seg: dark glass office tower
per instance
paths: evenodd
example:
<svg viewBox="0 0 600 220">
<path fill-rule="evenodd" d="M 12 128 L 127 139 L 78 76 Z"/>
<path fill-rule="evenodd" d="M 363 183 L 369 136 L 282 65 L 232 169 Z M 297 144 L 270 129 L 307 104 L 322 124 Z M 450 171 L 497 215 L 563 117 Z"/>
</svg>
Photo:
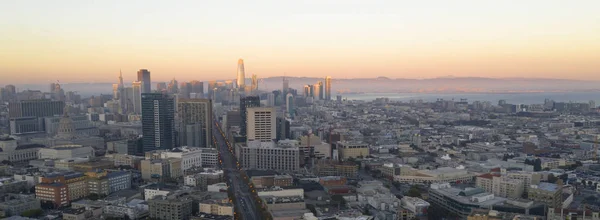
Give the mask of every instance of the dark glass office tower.
<svg viewBox="0 0 600 220">
<path fill-rule="evenodd" d="M 240 100 L 240 114 L 242 121 L 240 128 L 240 131 L 241 135 L 245 137 L 247 132 L 246 133 L 247 121 L 247 108 L 256 107 L 260 107 L 260 97 L 258 96 L 247 96 L 245 97 L 241 97 Z"/>
<path fill-rule="evenodd" d="M 142 118 L 143 140 L 143 151 L 145 152 L 160 149 L 170 149 L 176 147 L 175 128 L 175 101 L 173 95 L 162 93 L 142 93 L 141 97 L 142 107 Z"/>
<path fill-rule="evenodd" d="M 137 73 L 137 81 L 141 82 L 142 84 L 142 93 L 150 93 L 151 91 L 151 80 L 150 71 L 149 71 L 146 69 L 140 69 Z"/>
</svg>

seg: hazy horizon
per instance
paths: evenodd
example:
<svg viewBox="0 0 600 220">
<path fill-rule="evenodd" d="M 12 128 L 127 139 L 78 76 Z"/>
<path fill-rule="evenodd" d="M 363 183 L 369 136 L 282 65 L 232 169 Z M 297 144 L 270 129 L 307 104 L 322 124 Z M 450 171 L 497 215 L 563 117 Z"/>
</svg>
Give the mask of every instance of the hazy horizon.
<svg viewBox="0 0 600 220">
<path fill-rule="evenodd" d="M 214 1 L 78 1 L 74 0 L 54 1 L 4 1 L 0 8 L 0 26 L 3 30 L 0 40 L 0 74 L 4 82 L 17 84 L 63 82 L 115 82 L 121 69 L 126 83 L 135 80 L 137 70 L 143 68 L 152 71 L 152 82 L 168 81 L 174 77 L 180 81 L 197 80 L 203 81 L 235 79 L 238 58 L 244 58 L 247 78 L 254 74 L 261 78 L 284 75 L 299 77 L 368 78 L 380 76 L 391 78 L 436 78 L 450 76 L 461 77 L 510 78 L 514 77 L 590 80 L 600 80 L 600 21 L 600 1 L 586 0 L 571 2 L 557 0 L 505 1 L 479 1 L 473 0 L 417 2 L 413 1 L 322 1 L 312 0 L 293 2 L 268 0 L 224 2 Z"/>
</svg>

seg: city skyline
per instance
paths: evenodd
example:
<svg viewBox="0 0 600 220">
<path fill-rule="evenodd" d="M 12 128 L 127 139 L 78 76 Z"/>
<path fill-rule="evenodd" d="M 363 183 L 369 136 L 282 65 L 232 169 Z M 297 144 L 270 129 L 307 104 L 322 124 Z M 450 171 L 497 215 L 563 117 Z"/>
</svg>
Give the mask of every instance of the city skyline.
<svg viewBox="0 0 600 220">
<path fill-rule="evenodd" d="M 16 84 L 26 83 L 73 82 L 113 82 L 115 73 L 119 69 L 123 70 L 126 82 L 132 82 L 135 71 L 145 68 L 151 71 L 153 82 L 170 80 L 173 76 L 185 81 L 196 79 L 203 81 L 235 79 L 235 59 L 246 59 L 246 72 L 264 77 L 285 75 L 292 76 L 322 77 L 328 75 L 334 78 L 361 78 L 367 76 L 383 76 L 391 78 L 431 78 L 448 76 L 501 78 L 512 77 L 600 80 L 597 61 L 600 57 L 600 43 L 596 40 L 600 33 L 600 15 L 593 10 L 600 7 L 599 1 L 580 1 L 576 4 L 569 4 L 562 1 L 548 1 L 534 0 L 520 3 L 475 1 L 464 0 L 452 2 L 437 1 L 433 4 L 408 1 L 363 3 L 359 1 L 309 1 L 298 3 L 283 3 L 274 1 L 240 2 L 234 7 L 227 3 L 183 1 L 179 4 L 154 1 L 134 2 L 113 2 L 108 1 L 96 2 L 65 1 L 60 4 L 45 1 L 25 2 L 17 1 L 5 3 L 0 10 L 0 24 L 6 32 L 0 38 L 0 74 L 4 80 Z M 134 11 L 146 11 L 154 16 L 134 16 Z M 23 79 L 24 74 L 34 79 Z M 32 3 L 40 7 L 29 7 Z"/>
</svg>

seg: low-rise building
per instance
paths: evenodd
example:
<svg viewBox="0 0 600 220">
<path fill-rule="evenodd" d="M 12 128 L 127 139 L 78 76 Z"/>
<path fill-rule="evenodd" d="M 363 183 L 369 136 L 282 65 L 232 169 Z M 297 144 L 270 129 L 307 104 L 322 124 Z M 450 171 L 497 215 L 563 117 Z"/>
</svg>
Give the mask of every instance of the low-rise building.
<svg viewBox="0 0 600 220">
<path fill-rule="evenodd" d="M 64 159 L 80 157 L 94 157 L 95 153 L 94 148 L 88 146 L 78 145 L 60 145 L 47 148 L 43 148 L 39 149 L 38 154 L 38 159 Z"/>
<path fill-rule="evenodd" d="M 331 160 L 319 160 L 315 167 L 315 174 L 319 176 L 343 176 L 349 178 L 355 178 L 357 175 L 359 167 L 356 163 Z"/>
<path fill-rule="evenodd" d="M 545 182 L 542 182 L 537 185 L 531 185 L 528 194 L 528 199 L 534 201 L 541 202 L 552 208 L 557 208 L 562 207 L 563 198 L 562 197 L 562 187 L 556 184 L 549 183 Z"/>
<path fill-rule="evenodd" d="M 184 179 L 184 184 L 188 186 L 198 187 L 200 190 L 205 191 L 207 190 L 207 186 L 210 185 L 222 182 L 224 181 L 224 174 L 222 170 L 211 169 L 207 169 L 203 172 L 191 175 L 187 175 Z"/>
<path fill-rule="evenodd" d="M 292 186 L 293 182 L 293 177 L 289 175 L 270 175 L 266 176 L 252 176 L 250 179 L 251 183 L 253 183 L 254 187 L 259 188 L 265 188 L 278 186 L 281 187 Z"/>
<path fill-rule="evenodd" d="M 298 210 L 305 209 L 306 205 L 303 198 L 295 196 L 289 197 L 264 196 L 260 197 L 267 206 L 267 209 L 270 211 L 293 210 Z"/>
<path fill-rule="evenodd" d="M 370 155 L 370 151 L 368 145 L 363 143 L 353 143 L 342 141 L 341 142 L 337 142 L 337 147 L 340 161 L 341 160 L 347 160 L 351 158 L 361 158 L 366 157 Z"/>
<path fill-rule="evenodd" d="M 62 211 L 63 217 L 64 220 L 84 220 L 94 218 L 99 218 L 102 214 L 102 208 L 81 208 L 77 209 L 67 209 Z"/>
<path fill-rule="evenodd" d="M 408 168 L 406 168 L 411 170 L 405 172 L 401 170 L 401 175 L 394 177 L 394 180 L 401 183 L 416 184 L 444 183 L 449 182 L 472 182 L 475 176 L 476 175 L 467 171 L 467 170 L 448 167 L 443 167 L 433 170 L 419 170 Z"/>
<path fill-rule="evenodd" d="M 201 151 L 201 157 L 202 167 L 217 167 L 218 161 L 218 154 L 219 154 L 217 150 L 213 148 L 203 148 L 199 151 Z"/>
<path fill-rule="evenodd" d="M 141 161 L 141 168 L 142 178 L 145 180 L 165 178 L 171 178 L 175 179 L 182 176 L 181 163 L 181 159 L 177 158 L 170 158 L 168 159 L 146 159 Z"/>
<path fill-rule="evenodd" d="M 2 195 L 8 193 L 21 193 L 30 189 L 28 188 L 27 187 L 27 182 L 23 180 L 16 180 L 12 177 L 6 177 L 4 178 L 0 178 L 0 195 Z"/>
<path fill-rule="evenodd" d="M 470 188 L 462 189 L 453 187 L 448 183 L 435 183 L 430 185 L 429 194 L 429 202 L 442 208 L 449 212 L 457 215 L 462 218 L 466 218 L 474 209 L 489 209 L 493 206 L 508 200 L 505 198 L 497 197 L 490 193 L 485 192 L 485 190 L 480 188 Z"/>
<path fill-rule="evenodd" d="M 154 218 L 166 220 L 189 220 L 193 212 L 193 202 L 192 198 L 188 197 L 174 197 L 160 196 L 153 199 L 147 201 L 149 206 L 150 218 Z"/>
<path fill-rule="evenodd" d="M 416 197 L 412 197 L 406 196 L 401 198 L 401 203 L 402 207 L 409 211 L 415 216 L 424 216 L 428 214 L 427 210 L 430 205 L 430 204 L 422 199 Z"/>
<path fill-rule="evenodd" d="M 513 179 L 506 176 L 495 175 L 489 174 L 484 174 L 476 177 L 476 186 L 482 188 L 487 192 L 492 193 L 496 196 L 508 198 L 520 198 L 523 196 L 524 188 L 524 184 L 522 180 L 517 179 Z"/>
<path fill-rule="evenodd" d="M 17 194 L 8 194 L 1 198 L 0 199 L 0 210 L 4 211 L 6 216 L 10 216 L 19 215 L 25 211 L 32 210 L 41 209 L 40 205 L 40 201 L 33 195 Z"/>
<path fill-rule="evenodd" d="M 199 204 L 199 210 L 201 213 L 205 213 L 214 215 L 225 216 L 233 216 L 234 214 L 234 210 L 233 205 L 227 200 L 229 199 L 225 199 L 223 200 L 209 200 L 201 201 Z"/>
<path fill-rule="evenodd" d="M 103 211 L 108 216 L 120 218 L 125 218 L 126 216 L 130 219 L 140 219 L 149 215 L 149 208 L 147 202 L 143 200 L 138 199 L 134 199 L 129 202 L 121 201 L 108 205 L 104 206 Z"/>
<path fill-rule="evenodd" d="M 12 138 L 0 138 L 0 161 L 4 161 L 17 162 L 21 162 L 38 159 L 38 153 L 37 153 L 40 149 L 45 148 L 45 145 L 38 144 L 34 144 L 18 145 L 16 140 Z"/>
<path fill-rule="evenodd" d="M 89 194 L 86 178 L 83 173 L 75 172 L 66 172 L 62 173 L 51 173 L 44 176 L 40 178 L 40 184 L 36 185 L 36 197 L 38 194 L 38 186 L 43 189 L 40 190 L 46 191 L 48 195 L 43 195 L 44 199 L 39 200 L 49 200 L 51 194 L 55 196 L 60 196 L 60 198 L 52 199 L 55 205 L 62 206 L 64 201 L 69 202 L 72 200 L 76 200 L 88 196 Z M 67 188 L 68 195 L 65 198 L 62 194 L 63 186 L 59 185 L 64 183 L 64 187 Z"/>
</svg>

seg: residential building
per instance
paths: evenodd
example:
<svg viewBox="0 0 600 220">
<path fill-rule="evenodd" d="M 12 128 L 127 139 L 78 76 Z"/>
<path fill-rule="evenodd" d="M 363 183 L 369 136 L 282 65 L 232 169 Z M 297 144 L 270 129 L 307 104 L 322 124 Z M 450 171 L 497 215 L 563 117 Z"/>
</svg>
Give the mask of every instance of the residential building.
<svg viewBox="0 0 600 220">
<path fill-rule="evenodd" d="M 522 180 L 517 179 L 513 179 L 506 176 L 495 175 L 489 174 L 484 174 L 476 177 L 476 186 L 483 189 L 488 193 L 492 193 L 496 196 L 515 199 L 523 197 L 524 189 L 524 184 Z"/>
<path fill-rule="evenodd" d="M 180 129 L 179 136 L 180 134 L 180 145 L 184 146 L 201 147 L 208 148 L 212 146 L 212 127 L 213 121 L 212 117 L 213 113 L 212 108 L 212 101 L 209 99 L 179 99 L 177 103 L 177 113 L 178 117 L 177 121 Z"/>
<path fill-rule="evenodd" d="M 537 185 L 531 185 L 528 194 L 528 199 L 531 200 L 541 202 L 545 204 L 551 208 L 557 208 L 562 207 L 563 198 L 562 197 L 562 187 L 556 184 L 549 183 L 545 182 L 542 182 Z"/>
<path fill-rule="evenodd" d="M 315 174 L 319 176 L 343 176 L 349 178 L 355 178 L 357 175 L 359 167 L 356 163 L 348 162 L 340 162 L 332 160 L 319 160 L 315 167 Z"/>
<path fill-rule="evenodd" d="M 143 141 L 143 152 L 164 149 L 171 149 L 176 146 L 175 133 L 175 101 L 173 96 L 165 93 L 142 93 L 142 119 Z"/>
<path fill-rule="evenodd" d="M 217 167 L 218 161 L 218 156 L 219 154 L 217 150 L 213 148 L 205 148 L 201 149 L 201 159 L 202 167 Z"/>
<path fill-rule="evenodd" d="M 192 147 L 182 146 L 184 147 L 177 148 L 170 150 L 160 151 L 156 153 L 160 153 L 160 158 L 164 159 L 171 158 L 177 158 L 181 159 L 181 165 L 182 173 L 189 169 L 197 167 L 202 167 L 202 148 L 196 147 Z"/>
<path fill-rule="evenodd" d="M 325 100 L 331 100 L 331 77 L 329 76 L 328 75 L 325 79 Z"/>
<path fill-rule="evenodd" d="M 90 208 L 68 209 L 61 211 L 63 216 L 62 219 L 65 220 L 84 220 L 98 218 L 102 215 L 102 208 L 98 207 L 93 207 L 95 208 Z"/>
<path fill-rule="evenodd" d="M 174 179 L 182 176 L 181 159 L 177 158 L 170 158 L 168 159 L 147 159 L 140 162 L 142 177 L 145 180 L 167 178 L 172 178 Z"/>
<path fill-rule="evenodd" d="M 250 179 L 251 183 L 253 183 L 254 187 L 259 188 L 279 187 L 283 187 L 292 186 L 293 184 L 293 177 L 289 175 L 269 175 L 267 176 L 252 176 Z"/>
<path fill-rule="evenodd" d="M 43 183 L 37 184 L 35 188 L 36 198 L 40 200 L 42 206 L 51 207 L 55 208 L 68 206 L 68 205 L 71 200 L 69 196 L 68 189 L 67 185 L 62 183 L 55 182 L 53 183 Z"/>
<path fill-rule="evenodd" d="M 240 163 L 243 168 L 252 169 L 277 170 L 282 171 L 295 172 L 300 169 L 300 154 L 298 146 L 292 146 L 281 144 L 277 144 L 274 142 L 262 142 L 257 140 L 255 141 L 250 141 L 245 145 L 238 145 L 236 150 L 237 158 L 239 158 Z"/>
<path fill-rule="evenodd" d="M 207 169 L 203 172 L 199 173 L 185 176 L 184 180 L 184 184 L 188 186 L 198 187 L 201 191 L 206 191 L 208 185 L 219 183 L 224 181 L 224 174 L 222 170 L 211 169 Z"/>
<path fill-rule="evenodd" d="M 150 218 L 155 218 L 165 220 L 187 220 L 191 217 L 193 210 L 192 206 L 193 202 L 192 198 L 188 197 L 181 198 L 171 197 L 165 197 L 161 196 L 147 201 L 149 206 Z"/>
<path fill-rule="evenodd" d="M 40 201 L 33 195 L 17 194 L 7 194 L 2 198 L 0 200 L 0 210 L 4 211 L 6 216 L 18 216 L 22 213 L 26 211 L 31 210 L 41 209 L 40 205 Z"/>
<path fill-rule="evenodd" d="M 200 202 L 199 205 L 199 210 L 201 213 L 205 213 L 214 215 L 225 216 L 233 216 L 234 214 L 234 209 L 233 204 L 232 204 L 227 200 L 229 199 L 216 199 L 212 200 L 205 200 Z"/>
<path fill-rule="evenodd" d="M 247 109 L 250 108 L 256 107 L 260 107 L 260 97 L 258 96 L 248 96 L 240 98 L 240 115 L 241 119 L 240 128 L 240 134 L 245 137 L 247 134 Z"/>
<path fill-rule="evenodd" d="M 77 172 L 65 172 L 63 173 L 51 173 L 41 177 L 40 182 L 41 183 L 37 185 L 43 184 L 60 183 L 65 185 L 68 190 L 68 201 L 75 200 L 88 196 L 89 194 L 86 178 L 83 173 Z M 36 185 L 36 196 L 37 194 L 37 187 Z"/>
<path fill-rule="evenodd" d="M 505 172 L 506 176 L 509 178 L 513 179 L 517 179 L 523 181 L 523 191 L 525 195 L 527 195 L 530 187 L 530 185 L 538 185 L 540 182 L 541 178 L 541 174 L 539 173 L 521 171 L 517 172 L 513 171 L 514 172 Z"/>
<path fill-rule="evenodd" d="M 125 200 L 114 203 L 104 206 L 103 211 L 107 216 L 115 217 L 120 218 L 125 218 L 126 215 L 130 219 L 140 219 L 149 215 L 149 208 L 147 203 L 143 200 L 138 199 L 134 199 L 129 202 L 125 202 Z"/>
<path fill-rule="evenodd" d="M 401 200 L 402 207 L 406 208 L 408 210 L 416 216 L 418 216 L 418 217 L 427 215 L 427 209 L 429 208 L 430 204 L 422 199 L 415 197 L 404 196 Z"/>
<path fill-rule="evenodd" d="M 263 142 L 271 142 L 276 139 L 276 118 L 275 109 L 267 107 L 253 107 L 247 109 L 247 132 L 247 140 L 252 141 L 257 140 Z"/>
<path fill-rule="evenodd" d="M 283 197 L 271 196 L 262 196 L 261 198 L 264 203 L 269 211 L 295 210 L 301 210 L 306 208 L 306 205 L 304 201 L 304 198 L 296 196 Z"/>
<path fill-rule="evenodd" d="M 310 157 L 318 159 L 324 159 L 331 158 L 331 145 L 322 141 L 319 136 L 311 135 L 309 136 L 301 136 L 300 141 L 299 147 L 303 153 L 305 159 Z"/>
</svg>

